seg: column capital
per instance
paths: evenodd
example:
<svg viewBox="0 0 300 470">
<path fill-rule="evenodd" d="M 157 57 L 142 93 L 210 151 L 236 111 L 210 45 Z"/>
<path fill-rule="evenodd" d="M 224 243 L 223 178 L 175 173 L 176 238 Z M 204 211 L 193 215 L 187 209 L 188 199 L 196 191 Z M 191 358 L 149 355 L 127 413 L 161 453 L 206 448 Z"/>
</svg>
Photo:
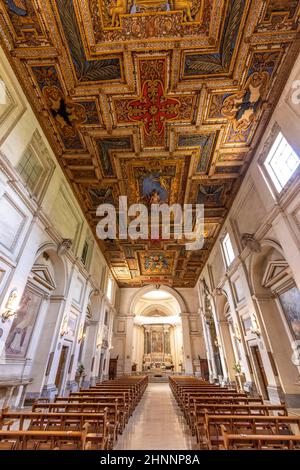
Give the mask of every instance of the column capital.
<svg viewBox="0 0 300 470">
<path fill-rule="evenodd" d="M 188 312 L 182 312 L 180 315 L 180 317 L 185 318 L 189 317 L 190 315 L 190 313 Z"/>
</svg>

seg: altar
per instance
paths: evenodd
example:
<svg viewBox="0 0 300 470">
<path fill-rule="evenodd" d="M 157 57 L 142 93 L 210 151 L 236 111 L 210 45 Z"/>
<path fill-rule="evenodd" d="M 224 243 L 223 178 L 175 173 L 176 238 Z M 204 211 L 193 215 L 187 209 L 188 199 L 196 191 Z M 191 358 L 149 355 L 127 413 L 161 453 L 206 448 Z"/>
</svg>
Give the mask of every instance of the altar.
<svg viewBox="0 0 300 470">
<path fill-rule="evenodd" d="M 158 374 L 165 371 L 174 371 L 174 366 L 171 353 L 170 338 L 170 325 L 150 325 L 145 328 L 145 342 L 144 346 L 143 369 L 144 371 Z"/>
<path fill-rule="evenodd" d="M 156 368 L 145 371 L 146 375 L 148 375 L 148 378 L 149 382 L 168 382 L 169 380 L 169 376 L 174 375 L 174 372 L 170 370 L 160 369 L 154 369 Z"/>
</svg>

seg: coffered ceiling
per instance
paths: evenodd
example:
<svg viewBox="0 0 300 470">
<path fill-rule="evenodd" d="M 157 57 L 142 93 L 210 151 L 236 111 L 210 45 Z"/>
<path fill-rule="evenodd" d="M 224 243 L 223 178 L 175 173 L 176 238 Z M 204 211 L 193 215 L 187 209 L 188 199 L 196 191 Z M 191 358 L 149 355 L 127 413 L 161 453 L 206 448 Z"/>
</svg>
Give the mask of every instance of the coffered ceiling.
<svg viewBox="0 0 300 470">
<path fill-rule="evenodd" d="M 140 286 L 149 283 L 164 283 L 175 287 L 194 286 L 235 196 L 254 151 L 299 50 L 298 39 L 300 2 L 293 0 L 0 0 L 0 32 L 1 42 L 36 114 L 92 228 L 97 225 L 96 207 L 106 201 L 117 206 L 119 195 L 127 195 L 130 204 L 140 202 L 205 203 L 205 244 L 201 251 L 185 251 L 185 240 L 115 240 L 99 241 L 100 246 L 120 286 Z"/>
</svg>

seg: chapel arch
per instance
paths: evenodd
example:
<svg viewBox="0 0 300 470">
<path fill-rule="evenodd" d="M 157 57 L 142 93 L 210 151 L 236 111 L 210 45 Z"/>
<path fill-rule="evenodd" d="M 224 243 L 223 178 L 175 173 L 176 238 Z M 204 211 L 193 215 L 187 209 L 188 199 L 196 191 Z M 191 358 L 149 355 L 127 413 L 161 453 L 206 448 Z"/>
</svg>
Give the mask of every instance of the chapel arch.
<svg viewBox="0 0 300 470">
<path fill-rule="evenodd" d="M 227 297 L 224 293 L 216 296 L 215 301 L 216 309 L 219 321 L 219 326 L 220 332 L 222 339 L 222 345 L 224 349 L 227 369 L 228 378 L 232 382 L 235 378 L 235 374 L 234 370 L 235 366 L 240 360 L 240 355 L 238 347 L 236 341 L 233 322 Z"/>
<path fill-rule="evenodd" d="M 293 278 L 291 270 L 283 254 L 281 247 L 272 240 L 264 240 L 261 244 L 261 251 L 252 255 L 250 266 L 250 281 L 258 311 L 254 313 L 252 323 L 255 330 L 259 329 L 263 335 L 268 352 L 267 360 L 263 359 L 263 352 L 259 351 L 264 364 L 259 365 L 260 357 L 253 361 L 258 377 L 261 372 L 257 370 L 263 367 L 262 374 L 265 368 L 266 378 L 262 377 L 266 383 L 269 399 L 283 398 L 291 406 L 298 406 L 300 402 L 299 389 L 297 383 L 299 379 L 299 368 L 295 363 L 295 343 L 300 340 L 300 293 Z M 256 350 L 261 349 L 260 334 L 258 330 L 256 342 Z"/>
<path fill-rule="evenodd" d="M 189 373 L 193 373 L 191 345 L 190 342 L 190 330 L 187 307 L 181 295 L 174 289 L 168 286 L 162 285 L 158 287 L 150 285 L 142 288 L 133 296 L 130 306 L 130 312 L 133 317 L 134 326 L 132 337 L 132 342 L 133 356 L 132 354 L 133 367 L 140 371 L 149 369 L 154 365 L 166 367 L 173 371 Z M 162 299 L 155 299 L 155 292 L 161 294 Z M 153 293 L 153 300 L 151 300 L 151 293 Z M 147 318 L 147 321 L 142 321 L 143 318 Z"/>
<path fill-rule="evenodd" d="M 61 318 L 60 312 L 63 304 L 66 285 L 66 275 L 67 271 L 65 261 L 58 255 L 56 245 L 48 244 L 41 247 L 37 252 L 36 257 L 23 292 L 18 313 L 14 320 L 5 344 L 5 355 L 13 360 L 24 361 L 24 366 L 32 382 L 24 387 L 22 401 L 26 398 L 31 401 L 41 395 L 47 378 L 47 373 L 50 369 L 51 356 L 48 352 L 53 350 Z"/>
</svg>

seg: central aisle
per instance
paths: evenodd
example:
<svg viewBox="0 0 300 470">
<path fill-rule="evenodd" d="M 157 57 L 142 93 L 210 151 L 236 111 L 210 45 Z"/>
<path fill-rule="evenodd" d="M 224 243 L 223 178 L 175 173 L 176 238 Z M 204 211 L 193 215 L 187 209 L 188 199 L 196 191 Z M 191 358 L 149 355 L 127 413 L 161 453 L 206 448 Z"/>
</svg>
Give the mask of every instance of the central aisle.
<svg viewBox="0 0 300 470">
<path fill-rule="evenodd" d="M 116 450 L 173 450 L 190 450 L 196 448 L 196 441 L 192 436 L 185 422 L 185 420 L 175 400 L 167 383 L 149 383 L 143 397 L 129 421 L 123 435 L 119 436 Z"/>
</svg>

